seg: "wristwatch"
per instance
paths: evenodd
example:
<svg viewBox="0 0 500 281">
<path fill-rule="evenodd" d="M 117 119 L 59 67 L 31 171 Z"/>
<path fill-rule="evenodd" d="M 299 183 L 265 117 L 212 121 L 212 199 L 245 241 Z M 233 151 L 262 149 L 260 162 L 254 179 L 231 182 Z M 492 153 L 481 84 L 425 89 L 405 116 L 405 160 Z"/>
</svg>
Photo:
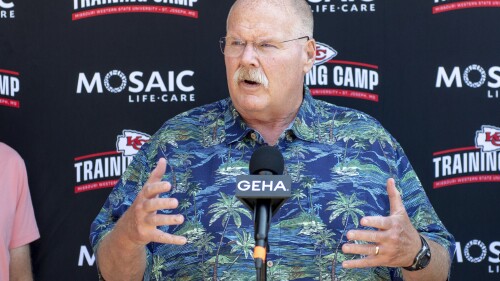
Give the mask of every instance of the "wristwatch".
<svg viewBox="0 0 500 281">
<path fill-rule="evenodd" d="M 415 271 L 423 269 L 429 265 L 431 258 L 431 253 L 430 248 L 426 240 L 420 235 L 422 246 L 420 250 L 417 254 L 412 265 L 408 267 L 403 267 L 403 269 L 410 271 Z"/>
</svg>

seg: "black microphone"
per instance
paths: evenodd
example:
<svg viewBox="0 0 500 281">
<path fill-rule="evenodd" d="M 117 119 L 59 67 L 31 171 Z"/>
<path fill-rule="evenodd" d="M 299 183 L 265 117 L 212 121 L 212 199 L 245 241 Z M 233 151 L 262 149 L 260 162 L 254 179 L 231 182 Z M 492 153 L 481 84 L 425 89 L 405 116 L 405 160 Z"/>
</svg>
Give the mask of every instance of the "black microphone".
<svg viewBox="0 0 500 281">
<path fill-rule="evenodd" d="M 237 184 L 236 197 L 248 208 L 254 212 L 254 223 L 255 239 L 254 258 L 257 271 L 257 276 L 258 280 L 265 280 L 266 276 L 265 270 L 261 271 L 262 267 L 266 268 L 266 255 L 269 250 L 267 243 L 269 230 L 272 217 L 291 195 L 291 177 L 288 175 L 282 175 L 284 170 L 284 159 L 277 147 L 271 146 L 262 146 L 253 153 L 250 160 L 249 168 L 251 175 L 243 175 L 237 176 Z"/>
</svg>

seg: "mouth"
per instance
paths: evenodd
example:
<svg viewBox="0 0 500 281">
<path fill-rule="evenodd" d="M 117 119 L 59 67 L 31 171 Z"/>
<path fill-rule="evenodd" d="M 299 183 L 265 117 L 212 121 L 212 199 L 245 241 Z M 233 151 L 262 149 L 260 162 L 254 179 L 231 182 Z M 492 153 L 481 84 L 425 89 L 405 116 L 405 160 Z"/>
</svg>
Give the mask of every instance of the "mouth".
<svg viewBox="0 0 500 281">
<path fill-rule="evenodd" d="M 253 85 L 260 85 L 260 83 L 250 80 L 244 80 L 242 81 L 246 84 Z"/>
<path fill-rule="evenodd" d="M 235 84 L 241 86 L 246 87 L 250 90 L 251 89 L 256 90 L 260 88 L 261 86 L 267 89 L 269 85 L 267 78 L 262 70 L 251 68 L 247 68 L 239 67 L 233 75 L 233 80 Z"/>
</svg>

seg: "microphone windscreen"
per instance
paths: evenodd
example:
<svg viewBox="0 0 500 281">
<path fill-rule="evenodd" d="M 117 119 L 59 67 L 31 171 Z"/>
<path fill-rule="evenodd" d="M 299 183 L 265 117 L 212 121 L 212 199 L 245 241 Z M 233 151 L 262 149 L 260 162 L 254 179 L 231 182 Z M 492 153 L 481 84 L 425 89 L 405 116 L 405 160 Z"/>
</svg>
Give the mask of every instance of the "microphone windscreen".
<svg viewBox="0 0 500 281">
<path fill-rule="evenodd" d="M 262 146 L 254 151 L 251 157 L 249 165 L 250 174 L 254 175 L 258 174 L 262 171 L 268 171 L 275 175 L 282 175 L 284 170 L 284 160 L 283 156 L 279 150 L 276 146 Z"/>
</svg>

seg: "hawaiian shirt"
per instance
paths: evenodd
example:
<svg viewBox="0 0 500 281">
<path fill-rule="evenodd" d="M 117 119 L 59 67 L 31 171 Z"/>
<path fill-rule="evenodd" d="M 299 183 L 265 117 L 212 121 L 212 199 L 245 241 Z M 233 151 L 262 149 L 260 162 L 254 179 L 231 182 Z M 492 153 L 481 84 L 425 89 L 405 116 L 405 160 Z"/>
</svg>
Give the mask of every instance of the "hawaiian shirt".
<svg viewBox="0 0 500 281">
<path fill-rule="evenodd" d="M 394 178 L 412 223 L 419 232 L 448 249 L 451 258 L 454 252 L 455 242 L 434 211 L 416 174 L 399 144 L 375 119 L 362 112 L 330 104 L 313 98 L 306 86 L 303 101 L 294 122 L 280 136 L 277 146 L 285 158 L 285 173 L 292 177 L 292 195 L 272 218 L 269 236 L 269 252 L 267 256 L 267 280 L 402 280 L 401 268 L 376 267 L 357 269 L 344 269 L 341 265 L 343 260 L 358 259 L 360 255 L 344 254 L 340 247 L 347 242 L 346 232 L 351 229 L 369 229 L 359 225 L 360 218 L 367 216 L 388 216 L 390 211 L 386 182 L 389 177 Z M 256 280 L 256 274 L 252 253 L 254 246 L 254 225 L 251 212 L 235 197 L 236 176 L 249 173 L 249 160 L 255 149 L 266 144 L 258 132 L 247 126 L 234 107 L 229 97 L 217 102 L 189 110 L 168 120 L 142 147 L 116 185 L 92 225 L 90 239 L 95 251 L 100 241 L 114 226 L 117 221 L 132 203 L 143 186 L 160 157 L 168 159 L 167 171 L 162 179 L 172 184 L 172 190 L 161 197 L 176 197 L 180 203 L 178 209 L 158 211 L 165 214 L 182 213 L 186 220 L 182 225 L 158 227 L 163 231 L 186 237 L 188 242 L 183 246 L 152 243 L 147 245 L 147 265 L 144 280 Z M 350 241 L 350 243 L 367 243 L 362 241 Z"/>
</svg>

